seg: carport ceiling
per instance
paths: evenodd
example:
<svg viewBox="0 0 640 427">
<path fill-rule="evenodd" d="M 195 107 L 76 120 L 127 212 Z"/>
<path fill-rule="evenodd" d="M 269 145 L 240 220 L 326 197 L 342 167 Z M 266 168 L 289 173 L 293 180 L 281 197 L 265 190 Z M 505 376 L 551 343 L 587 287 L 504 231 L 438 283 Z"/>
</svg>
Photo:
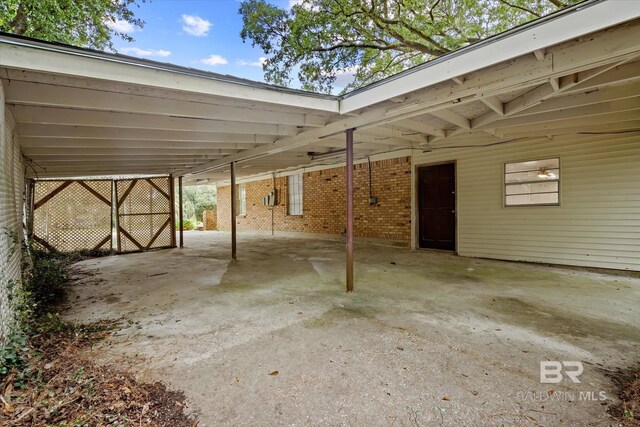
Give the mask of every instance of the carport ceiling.
<svg viewBox="0 0 640 427">
<path fill-rule="evenodd" d="M 324 125 L 336 113 L 330 111 L 333 100 L 329 97 L 319 99 L 330 101 L 329 107 L 306 108 L 189 92 L 182 92 L 126 83 L 106 82 L 102 80 L 69 77 L 40 72 L 27 72 L 8 68 L 3 75 L 6 102 L 10 107 L 25 155 L 42 168 L 35 168 L 42 176 L 126 173 L 166 173 L 181 168 L 196 166 L 244 150 L 271 143 L 284 136 L 294 135 L 301 131 Z M 300 96 L 293 93 L 284 93 L 294 98 Z"/>
<path fill-rule="evenodd" d="M 624 2 L 612 9 L 610 2 L 595 2 L 583 10 L 573 9 L 470 48 L 343 97 L 312 94 L 154 62 L 0 35 L 0 74 L 5 91 L 5 101 L 13 115 L 24 155 L 32 161 L 28 174 L 43 177 L 170 173 L 187 176 L 187 181 L 204 180 L 216 182 L 228 179 L 228 163 L 237 160 L 239 177 L 315 164 L 306 154 L 330 152 L 344 148 L 344 130 L 355 127 L 355 157 L 412 149 L 426 150 L 502 143 L 521 138 L 537 139 L 582 132 L 628 132 L 640 129 L 640 3 Z"/>
</svg>

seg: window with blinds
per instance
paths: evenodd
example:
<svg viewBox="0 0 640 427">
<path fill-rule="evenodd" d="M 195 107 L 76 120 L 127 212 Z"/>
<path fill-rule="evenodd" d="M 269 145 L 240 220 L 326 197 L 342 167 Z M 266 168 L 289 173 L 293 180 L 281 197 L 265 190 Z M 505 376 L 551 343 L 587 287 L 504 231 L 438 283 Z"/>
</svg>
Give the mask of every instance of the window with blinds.
<svg viewBox="0 0 640 427">
<path fill-rule="evenodd" d="M 560 158 L 550 158 L 552 159 L 536 160 L 512 163 L 506 163 L 504 168 L 505 198 L 505 206 L 524 206 L 545 205 L 552 206 L 560 204 L 559 196 L 560 184 Z"/>
<path fill-rule="evenodd" d="M 238 187 L 238 205 L 237 203 L 238 211 L 238 215 L 246 215 L 246 191 L 245 184 L 239 184 Z"/>
<path fill-rule="evenodd" d="M 303 183 L 302 174 L 297 174 L 288 176 L 288 215 L 303 215 Z"/>
</svg>

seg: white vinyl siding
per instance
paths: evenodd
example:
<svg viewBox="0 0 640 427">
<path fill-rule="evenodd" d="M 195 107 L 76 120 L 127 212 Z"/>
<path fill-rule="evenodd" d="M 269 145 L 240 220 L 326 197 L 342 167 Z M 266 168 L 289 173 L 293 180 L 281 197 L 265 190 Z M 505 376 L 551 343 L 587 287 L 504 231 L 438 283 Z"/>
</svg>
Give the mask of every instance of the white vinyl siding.
<svg viewBox="0 0 640 427">
<path fill-rule="evenodd" d="M 460 255 L 477 257 L 634 270 L 640 270 L 640 135 L 634 134 L 614 135 L 578 135 L 556 136 L 553 140 L 531 139 L 497 146 L 457 150 L 442 149 L 413 155 L 414 166 L 449 161 L 457 161 L 457 248 Z M 520 159 L 561 158 L 562 185 L 559 206 L 544 208 L 537 206 L 525 206 L 514 208 L 504 206 L 504 164 Z M 417 224 L 414 176 L 413 207 L 413 225 Z"/>
<path fill-rule="evenodd" d="M 303 183 L 302 174 L 296 174 L 288 176 L 288 215 L 303 215 Z"/>
</svg>

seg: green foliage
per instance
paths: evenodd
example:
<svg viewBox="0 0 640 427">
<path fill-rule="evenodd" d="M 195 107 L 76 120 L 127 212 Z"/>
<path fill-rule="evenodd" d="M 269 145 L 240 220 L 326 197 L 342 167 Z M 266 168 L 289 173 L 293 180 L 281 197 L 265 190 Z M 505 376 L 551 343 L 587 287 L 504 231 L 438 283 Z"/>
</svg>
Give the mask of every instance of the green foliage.
<svg viewBox="0 0 640 427">
<path fill-rule="evenodd" d="M 69 267 L 73 263 L 88 257 L 108 255 L 111 251 L 80 251 L 72 253 L 49 252 L 39 249 L 34 243 L 24 248 L 24 256 L 29 258 L 23 265 L 25 270 L 21 284 L 8 279 L 7 288 L 9 301 L 16 315 L 14 330 L 5 340 L 0 347 L 0 378 L 11 372 L 15 373 L 15 387 L 21 387 L 30 373 L 29 358 L 33 352 L 29 342 L 30 338 L 64 332 L 72 326 L 63 321 L 55 309 L 65 298 L 70 279 Z M 16 243 L 11 247 L 10 255 L 21 247 L 15 234 L 7 232 Z"/>
<path fill-rule="evenodd" d="M 185 219 L 183 222 L 183 230 L 187 230 L 186 231 L 195 229 L 195 225 L 194 224 L 191 220 Z M 180 230 L 180 225 L 179 222 L 176 226 L 176 229 Z"/>
<path fill-rule="evenodd" d="M 69 279 L 68 266 L 70 257 L 64 254 L 53 252 L 47 252 L 32 247 L 31 253 L 32 257 L 33 265 L 31 273 L 31 278 L 25 282 L 25 291 L 31 295 L 34 304 L 38 307 L 49 307 L 63 299 Z"/>
<path fill-rule="evenodd" d="M 46 314 L 49 309 L 53 308 L 64 299 L 69 282 L 69 268 L 71 264 L 87 258 L 92 258 L 109 255 L 113 252 L 109 250 L 83 250 L 65 253 L 42 250 L 36 245 L 32 243 L 29 248 L 31 263 L 30 273 L 26 278 L 22 290 L 27 294 L 37 310 L 41 314 Z"/>
<path fill-rule="evenodd" d="M 139 5 L 137 0 L 4 0 L 0 4 L 0 30 L 21 35 L 52 41 L 100 49 L 109 48 L 113 49 L 111 38 L 116 36 L 126 41 L 133 41 L 132 37 L 125 32 L 117 30 L 113 25 L 116 21 L 127 23 L 133 27 L 142 27 L 144 22 L 135 18 L 134 13 L 131 8 Z M 147 0 L 141 0 L 142 4 Z"/>
<path fill-rule="evenodd" d="M 243 20 L 242 38 L 261 48 L 268 56 L 263 66 L 266 81 L 286 86 L 291 84 L 295 72 L 304 89 L 330 93 L 338 78 L 353 75 L 355 79 L 345 90 L 365 85 L 470 44 L 523 23 L 545 15 L 580 0 L 386 0 L 382 1 L 360 0 L 301 0 L 289 10 L 277 7 L 264 0 L 243 0 L 239 10 Z"/>
<path fill-rule="evenodd" d="M 199 185 L 195 186 L 183 187 L 184 218 L 189 220 L 194 223 L 198 223 L 202 221 L 202 217 L 204 210 L 215 209 L 217 200 L 216 189 L 215 185 Z"/>
<path fill-rule="evenodd" d="M 10 334 L 6 339 L 6 341 L 0 348 L 0 378 L 5 376 L 15 369 L 21 373 L 28 364 L 24 354 L 28 351 L 28 347 L 25 334 L 21 331 L 19 332 Z"/>
</svg>

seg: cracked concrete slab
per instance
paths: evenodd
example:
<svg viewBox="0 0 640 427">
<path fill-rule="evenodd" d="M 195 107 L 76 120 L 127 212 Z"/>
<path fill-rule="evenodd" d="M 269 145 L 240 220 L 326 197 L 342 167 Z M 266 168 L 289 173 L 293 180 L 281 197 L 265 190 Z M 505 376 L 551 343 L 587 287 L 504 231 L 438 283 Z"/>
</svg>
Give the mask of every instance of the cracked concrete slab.
<svg viewBox="0 0 640 427">
<path fill-rule="evenodd" d="M 418 251 L 359 242 L 355 251 L 356 293 L 344 293 L 344 247 L 341 241 L 239 233 L 237 262 L 229 262 L 229 234 L 217 232 L 186 232 L 184 248 L 87 260 L 75 265 L 83 273 L 74 286 L 67 318 L 88 321 L 104 318 L 125 319 L 121 329 L 94 352 L 101 362 L 127 366 L 143 380 L 164 382 L 187 393 L 191 410 L 200 415 L 200 425 L 470 425 L 609 425 L 607 407 L 615 402 L 613 386 L 605 370 L 629 366 L 640 359 L 640 276 L 635 273 L 616 273 L 466 258 L 447 253 Z M 539 363 L 547 360 L 582 361 L 585 368 L 578 385 L 567 379 L 558 384 L 540 384 Z M 591 392 L 606 394 L 606 400 L 587 399 Z"/>
</svg>

